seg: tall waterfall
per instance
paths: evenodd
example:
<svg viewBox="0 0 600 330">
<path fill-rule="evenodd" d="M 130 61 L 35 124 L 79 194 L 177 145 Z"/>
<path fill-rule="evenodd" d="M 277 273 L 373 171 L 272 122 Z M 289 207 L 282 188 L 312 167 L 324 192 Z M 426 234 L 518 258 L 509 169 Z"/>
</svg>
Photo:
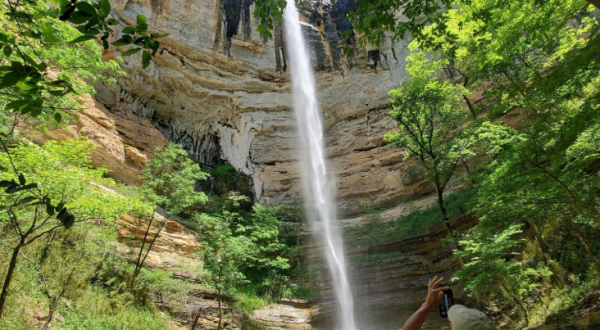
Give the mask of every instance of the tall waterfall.
<svg viewBox="0 0 600 330">
<path fill-rule="evenodd" d="M 284 16 L 286 48 L 287 56 L 290 65 L 293 89 L 295 113 L 302 147 L 306 152 L 301 155 L 301 173 L 304 185 L 304 192 L 308 214 L 316 213 L 318 219 L 316 223 L 322 231 L 324 238 L 324 251 L 332 279 L 334 292 L 337 299 L 339 324 L 343 330 L 355 330 L 353 301 L 345 265 L 345 260 L 340 230 L 332 224 L 336 217 L 336 212 L 333 200 L 335 188 L 334 180 L 328 175 L 325 157 L 323 128 L 316 94 L 315 81 L 309 53 L 303 34 L 299 14 L 293 0 L 287 0 Z"/>
</svg>

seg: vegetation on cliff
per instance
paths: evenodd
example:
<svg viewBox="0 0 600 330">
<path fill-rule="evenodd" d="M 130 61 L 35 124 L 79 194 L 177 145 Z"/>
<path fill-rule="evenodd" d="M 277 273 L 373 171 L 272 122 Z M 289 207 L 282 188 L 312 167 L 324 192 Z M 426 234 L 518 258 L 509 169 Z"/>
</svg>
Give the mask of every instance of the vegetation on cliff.
<svg viewBox="0 0 600 330">
<path fill-rule="evenodd" d="M 439 205 L 442 220 L 447 218 L 440 182 L 446 182 L 460 164 L 467 179 L 463 184 L 471 189 L 471 199 L 461 207 L 468 213 L 474 213 L 480 221 L 475 227 L 452 235 L 450 242 L 459 242 L 453 253 L 465 263 L 453 278 L 477 297 L 479 302 L 510 328 L 524 328 L 563 316 L 577 304 L 571 298 L 561 306 L 556 302 L 565 291 L 578 292 L 579 298 L 585 301 L 585 291 L 595 291 L 600 284 L 599 237 L 598 200 L 600 191 L 598 126 L 600 122 L 600 66 L 597 10 L 583 1 L 509 1 L 458 1 L 442 13 L 445 20 L 421 27 L 410 47 L 414 53 L 408 59 L 408 82 L 390 93 L 392 105 L 391 116 L 399 123 L 399 130 L 388 135 L 388 140 L 408 150 L 405 157 L 413 158 L 440 194 Z M 483 94 L 479 99 L 470 96 L 470 90 Z"/>
<path fill-rule="evenodd" d="M 600 204 L 600 40 L 596 0 L 522 0 L 357 1 L 350 16 L 361 45 L 378 45 L 387 31 L 397 38 L 412 33 L 411 55 L 407 60 L 408 78 L 399 89 L 390 92 L 392 117 L 399 127 L 385 139 L 401 149 L 436 190 L 437 206 L 385 223 L 375 223 L 348 231 L 354 241 L 376 244 L 439 224 L 446 226 L 456 257 L 465 262 L 454 278 L 507 328 L 523 328 L 565 317 L 588 304 L 589 294 L 600 286 Z M 2 122 L 0 164 L 0 262 L 3 287 L 0 297 L 0 328 L 13 329 L 58 326 L 65 329 L 93 328 L 165 329 L 169 320 L 149 296 L 187 296 L 196 289 L 212 290 L 219 307 L 217 328 L 225 327 L 224 301 L 248 311 L 275 297 L 309 296 L 313 291 L 290 284 L 288 278 L 302 274 L 302 248 L 296 225 L 282 226 L 282 221 L 297 222 L 299 218 L 288 209 L 255 205 L 251 211 L 239 206 L 247 198 L 230 192 L 225 196 L 211 196 L 195 189 L 195 182 L 211 174 L 228 186 L 241 175 L 227 164 L 204 174 L 177 144 L 159 150 L 143 172 L 143 185 L 125 197 L 106 188 L 120 185 L 104 177 L 107 169 L 91 167 L 92 144 L 84 140 L 34 145 L 14 134 L 17 121 L 28 116 L 39 119 L 34 124 L 67 122 L 80 107 L 80 96 L 94 92 L 90 82 L 112 83 L 120 76 L 119 59 L 104 61 L 97 40 L 105 51 L 119 46 L 123 56 L 138 54 L 145 69 L 158 50 L 160 34 L 152 33 L 143 14 L 136 17 L 135 27 L 112 18 L 109 1 L 59 1 L 56 6 L 37 1 L 5 1 L 0 14 L 0 118 Z M 204 248 L 196 252 L 201 265 L 178 280 L 169 271 L 147 268 L 146 259 L 170 218 L 183 217 Z M 122 215 L 135 215 L 145 233 L 134 256 L 118 250 L 117 232 Z M 256 1 L 259 31 L 266 37 L 281 17 L 282 0 Z M 456 214 L 475 214 L 480 222 L 470 230 L 452 231 L 448 219 Z M 379 262 L 402 256 L 394 252 L 362 258 L 366 262 Z M 447 196 L 448 185 L 458 182 L 465 188 Z M 165 210 L 165 216 L 157 217 L 158 207 Z M 190 320 L 194 328 L 199 311 Z M 397 20 L 397 10 L 406 14 Z"/>
<path fill-rule="evenodd" d="M 233 194 L 224 199 L 195 190 L 195 183 L 208 177 L 179 145 L 171 144 L 165 149 L 159 149 L 142 172 L 142 187 L 122 189 L 122 184 L 105 178 L 108 169 L 91 167 L 92 143 L 85 140 L 47 143 L 39 147 L 20 136 L 17 126 L 23 120 L 44 130 L 44 124 L 61 125 L 74 119 L 73 113 L 81 110 L 81 96 L 94 93 L 92 82 L 114 83 L 121 74 L 118 59 L 104 61 L 96 41 L 100 41 L 104 50 L 119 46 L 123 57 L 140 52 L 144 69 L 159 48 L 159 34 L 150 33 L 144 15 L 138 15 L 134 27 L 118 21 L 110 14 L 110 2 L 102 0 L 98 2 L 62 1 L 56 6 L 37 1 L 8 1 L 2 6 L 0 36 L 0 100 L 2 129 L 0 229 L 2 233 L 0 262 L 3 287 L 0 299 L 0 327 L 4 329 L 48 328 L 83 329 L 165 329 L 170 321 L 149 298 L 154 294 L 185 300 L 192 290 L 215 290 L 219 306 L 225 298 L 230 305 L 233 298 L 245 310 L 259 307 L 275 297 L 303 294 L 296 286 L 287 284 L 288 277 L 293 271 L 285 255 L 295 256 L 298 241 L 287 232 L 288 241 L 279 232 L 279 223 L 285 217 L 280 209 L 257 205 L 251 210 L 240 210 L 238 202 L 248 198 Z M 147 268 L 147 258 L 169 220 L 175 217 L 190 219 L 190 229 L 204 245 L 197 257 L 204 262 L 201 268 L 189 270 L 184 280 L 174 278 L 171 272 Z M 133 216 L 144 235 L 134 255 L 123 251 L 117 241 L 117 232 L 124 216 Z M 227 166 L 212 171 L 220 180 L 227 181 L 237 174 Z M 213 201 L 210 214 L 202 213 L 209 198 Z M 228 324 L 223 319 L 219 307 L 218 329 Z M 126 197 L 114 191 L 127 191 Z"/>
</svg>

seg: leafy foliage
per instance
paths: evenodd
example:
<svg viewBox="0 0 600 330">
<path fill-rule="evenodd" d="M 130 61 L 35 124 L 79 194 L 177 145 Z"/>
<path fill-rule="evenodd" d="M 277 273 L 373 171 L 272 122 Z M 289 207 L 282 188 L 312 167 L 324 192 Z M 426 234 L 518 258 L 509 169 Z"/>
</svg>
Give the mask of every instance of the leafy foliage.
<svg viewBox="0 0 600 330">
<path fill-rule="evenodd" d="M 3 170 L 0 174 L 4 182 L 12 182 L 0 196 L 1 200 L 0 219 L 5 235 L 3 243 L 10 247 L 12 254 L 6 272 L 0 303 L 0 314 L 4 307 L 20 253 L 23 248 L 34 243 L 41 238 L 56 232 L 62 227 L 68 229 L 76 223 L 99 219 L 113 220 L 122 213 L 139 211 L 145 208 L 144 203 L 139 200 L 124 198 L 118 195 L 108 195 L 97 186 L 106 170 L 102 168 L 96 169 L 90 167 L 91 160 L 90 155 L 93 146 L 90 142 L 72 140 L 63 142 L 47 142 L 42 148 L 35 145 L 19 145 L 10 153 L 0 154 L 0 166 Z M 25 176 L 35 183 L 28 184 L 24 181 Z M 107 204 L 98 204 L 99 201 Z"/>
<path fill-rule="evenodd" d="M 195 192 L 194 187 L 196 180 L 202 180 L 208 177 L 206 173 L 201 171 L 199 166 L 187 157 L 187 152 L 178 144 L 170 143 L 166 149 L 159 147 L 156 150 L 156 157 L 150 160 L 142 172 L 141 177 L 143 181 L 141 188 L 142 192 L 147 199 L 153 203 L 162 207 L 170 213 L 175 215 L 196 204 L 206 202 L 208 197 L 202 192 Z"/>
<path fill-rule="evenodd" d="M 177 215 L 198 204 L 205 203 L 209 198 L 202 192 L 196 192 L 194 188 L 197 180 L 205 179 L 208 175 L 200 170 L 200 167 L 187 157 L 187 152 L 178 144 L 170 143 L 166 149 L 157 146 L 155 157 L 148 162 L 142 172 L 141 177 L 143 181 L 140 189 L 141 195 L 155 206 L 149 213 L 146 230 L 135 265 L 133 280 L 135 281 L 141 270 L 143 265 L 155 242 L 171 216 Z M 147 238 L 154 224 L 156 228 L 144 253 Z M 167 214 L 163 217 L 157 216 L 157 206 L 163 207 Z"/>
<path fill-rule="evenodd" d="M 40 1 L 11 1 L 4 3 L 0 18 L 3 26 L 0 30 L 0 47 L 3 51 L 0 60 L 0 102 L 6 102 L 5 109 L 36 117 L 43 114 L 53 116 L 57 122 L 61 122 L 65 110 L 78 110 L 77 101 L 71 96 L 93 92 L 92 88 L 78 79 L 85 79 L 114 81 L 114 76 L 120 74 L 117 63 L 113 61 L 104 62 L 101 58 L 99 47 L 93 42 L 99 39 L 105 50 L 110 47 L 108 40 L 114 32 L 113 27 L 120 24 L 115 18 L 110 17 L 111 5 L 107 0 L 95 2 L 61 0 L 58 7 L 49 5 Z M 133 49 L 123 52 L 123 57 L 142 51 L 142 64 L 145 69 L 160 46 L 156 39 L 164 36 L 156 33 L 147 33 L 148 25 L 144 16 L 140 14 L 137 18 L 136 27 L 124 26 L 120 32 L 123 37 L 111 43 L 116 46 L 134 45 Z M 83 43 L 83 47 L 73 45 Z"/>
<path fill-rule="evenodd" d="M 358 227 L 349 227 L 345 229 L 346 237 L 354 244 L 362 243 L 371 244 L 375 244 L 388 241 L 392 239 L 417 233 L 442 223 L 442 219 L 440 210 L 438 206 L 433 205 L 423 210 L 416 210 L 393 221 L 373 223 Z M 445 199 L 445 206 L 449 217 L 464 216 L 468 211 L 466 207 L 476 191 L 466 189 L 450 193 Z"/>
</svg>

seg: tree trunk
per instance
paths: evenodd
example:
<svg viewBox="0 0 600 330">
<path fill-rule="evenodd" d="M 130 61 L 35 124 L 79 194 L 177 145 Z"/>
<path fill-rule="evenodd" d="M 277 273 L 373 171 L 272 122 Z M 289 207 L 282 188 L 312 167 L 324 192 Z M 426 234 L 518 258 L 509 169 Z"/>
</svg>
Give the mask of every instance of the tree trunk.
<svg viewBox="0 0 600 330">
<path fill-rule="evenodd" d="M 218 330 L 221 330 L 222 328 L 222 309 L 221 302 L 222 298 L 221 293 L 221 288 L 219 288 L 218 293 L 218 313 L 219 317 L 218 324 Z M 219 276 L 219 280 L 220 282 L 220 278 Z"/>
<path fill-rule="evenodd" d="M 190 330 L 195 330 L 196 327 L 199 319 L 201 315 L 201 311 L 200 309 L 196 311 L 194 318 L 191 323 L 190 328 Z"/>
<path fill-rule="evenodd" d="M 44 330 L 48 330 L 51 322 L 53 318 L 56 307 L 59 298 L 58 296 L 53 299 L 51 304 L 49 308 L 49 312 L 48 317 L 42 329 Z"/>
<path fill-rule="evenodd" d="M 534 221 L 533 220 L 528 218 L 527 221 L 530 226 L 533 230 L 537 241 L 544 255 L 548 255 L 550 254 L 549 250 L 545 241 L 539 232 L 537 227 Z"/>
<path fill-rule="evenodd" d="M 139 274 L 144 263 L 156 240 L 160 234 L 162 230 L 168 221 L 168 217 L 166 217 L 157 230 L 156 234 L 154 235 L 142 260 L 140 261 L 135 273 L 134 274 L 134 282 L 136 281 L 135 280 Z"/>
<path fill-rule="evenodd" d="M 470 169 L 463 156 L 461 156 L 461 162 L 462 162 L 464 166 L 470 181 L 473 186 L 475 186 L 475 180 L 471 177 L 471 173 Z"/>
<path fill-rule="evenodd" d="M 502 281 L 498 281 L 501 286 L 509 295 L 513 297 L 514 301 L 515 300 L 522 310 L 523 311 L 526 323 L 526 325 L 529 325 L 528 315 L 527 311 L 519 298 L 515 294 L 508 290 L 508 289 Z"/>
<path fill-rule="evenodd" d="M 441 213 L 444 226 L 447 232 L 451 237 L 453 242 L 454 247 L 456 250 L 460 250 L 459 245 L 453 233 L 449 220 L 446 209 L 445 208 L 443 198 L 443 190 L 437 187 L 436 186 L 437 196 L 437 202 Z M 461 262 L 461 266 L 463 269 L 465 264 L 463 259 L 459 258 L 460 264 Z"/>
<path fill-rule="evenodd" d="M 49 314 L 47 319 L 43 328 L 43 330 L 48 330 L 50 324 L 53 319 L 54 314 L 59 300 L 61 299 L 70 283 L 74 274 L 78 267 L 74 266 L 68 276 L 66 280 L 60 293 L 57 294 L 52 301 L 52 302 L 49 308 Z M 83 258 L 85 254 L 83 254 L 79 257 L 75 263 L 75 265 Z"/>
<path fill-rule="evenodd" d="M 475 120 L 477 119 L 477 115 L 474 108 L 472 104 L 466 95 L 463 95 L 463 98 L 467 105 L 469 109 L 469 111 L 474 121 Z"/>
<path fill-rule="evenodd" d="M 143 252 L 146 240 L 152 225 L 156 212 L 156 206 L 153 211 L 150 219 L 143 239 L 140 246 L 140 251 L 139 251 L 137 260 L 136 260 L 134 273 L 131 284 L 134 285 L 138 274 L 139 274 L 139 269 L 141 268 L 141 264 L 140 262 Z"/>
<path fill-rule="evenodd" d="M 21 241 L 14 249 L 12 254 L 7 272 L 0 297 L 0 319 L 1 319 L 7 296 L 9 287 L 15 270 L 19 252 L 23 245 L 25 239 L 21 239 Z"/>
<path fill-rule="evenodd" d="M 583 246 L 587 253 L 590 258 L 599 272 L 600 272 L 600 264 L 591 250 L 583 238 L 581 234 L 581 231 L 579 227 L 575 222 L 571 221 L 570 222 L 570 226 L 578 239 Z"/>
<path fill-rule="evenodd" d="M 588 2 L 593 5 L 597 8 L 600 9 L 600 0 L 585 0 Z"/>
</svg>

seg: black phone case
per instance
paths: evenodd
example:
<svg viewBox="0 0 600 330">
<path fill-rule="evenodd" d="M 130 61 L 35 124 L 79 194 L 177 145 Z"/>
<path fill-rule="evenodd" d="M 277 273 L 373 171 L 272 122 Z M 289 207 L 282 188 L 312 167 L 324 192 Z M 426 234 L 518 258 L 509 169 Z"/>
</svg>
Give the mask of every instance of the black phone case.
<svg viewBox="0 0 600 330">
<path fill-rule="evenodd" d="M 444 296 L 439 306 L 440 316 L 443 318 L 447 318 L 449 309 L 453 306 L 454 302 L 453 297 L 453 293 L 451 289 L 449 289 L 444 291 Z"/>
</svg>

